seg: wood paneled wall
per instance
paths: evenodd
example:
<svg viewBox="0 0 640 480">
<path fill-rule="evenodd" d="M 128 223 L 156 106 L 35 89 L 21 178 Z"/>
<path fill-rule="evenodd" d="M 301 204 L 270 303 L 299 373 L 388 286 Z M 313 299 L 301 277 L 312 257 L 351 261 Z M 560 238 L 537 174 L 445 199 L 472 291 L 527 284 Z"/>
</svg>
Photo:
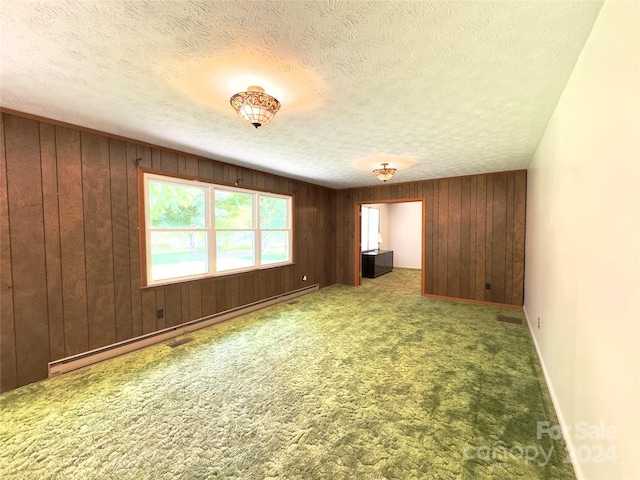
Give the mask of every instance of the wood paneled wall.
<svg viewBox="0 0 640 480">
<path fill-rule="evenodd" d="M 6 112 L 1 115 L 0 170 L 0 245 L 1 251 L 0 390 L 4 391 L 45 378 L 49 362 L 317 283 L 322 287 L 335 283 L 335 191 L 305 183 L 64 125 Z M 141 289 L 138 229 L 138 192 L 136 158 L 145 167 L 232 184 L 239 177 L 243 185 L 295 196 L 294 211 L 295 265 L 209 279 Z M 164 317 L 156 318 L 158 309 L 164 309 Z"/>
<path fill-rule="evenodd" d="M 336 283 L 355 284 L 356 226 L 356 204 L 419 198 L 425 200 L 425 270 L 423 290 L 428 294 L 522 306 L 523 294 L 526 170 L 342 190 L 334 190 L 86 130 L 3 111 L 0 120 L 0 291 L 0 391 L 4 391 L 45 378 L 49 362 L 317 283 L 322 287 Z M 141 289 L 138 226 L 138 191 L 136 158 L 141 166 L 231 184 L 241 177 L 243 186 L 294 195 L 295 265 L 260 271 Z M 164 309 L 164 317 L 156 318 L 158 309 Z"/>
<path fill-rule="evenodd" d="M 524 252 L 525 230 L 526 170 L 396 184 L 385 184 L 377 187 L 341 190 L 337 192 L 337 249 L 336 282 L 354 285 L 356 277 L 355 263 L 357 244 L 355 237 L 356 205 L 361 202 L 370 203 L 404 199 L 422 199 L 425 203 L 424 257 L 425 270 L 423 290 L 427 294 L 479 301 L 522 306 L 524 293 Z"/>
</svg>

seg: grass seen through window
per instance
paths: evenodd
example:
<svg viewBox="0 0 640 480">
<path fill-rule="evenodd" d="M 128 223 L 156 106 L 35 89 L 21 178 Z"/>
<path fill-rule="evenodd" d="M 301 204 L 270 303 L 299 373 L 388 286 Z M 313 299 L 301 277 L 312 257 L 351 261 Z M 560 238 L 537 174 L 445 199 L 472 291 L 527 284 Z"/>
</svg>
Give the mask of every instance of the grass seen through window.
<svg viewBox="0 0 640 480">
<path fill-rule="evenodd" d="M 145 173 L 145 247 L 147 258 L 147 284 L 176 279 L 189 279 L 224 273 L 229 273 L 291 262 L 291 197 L 222 186 Z"/>
</svg>

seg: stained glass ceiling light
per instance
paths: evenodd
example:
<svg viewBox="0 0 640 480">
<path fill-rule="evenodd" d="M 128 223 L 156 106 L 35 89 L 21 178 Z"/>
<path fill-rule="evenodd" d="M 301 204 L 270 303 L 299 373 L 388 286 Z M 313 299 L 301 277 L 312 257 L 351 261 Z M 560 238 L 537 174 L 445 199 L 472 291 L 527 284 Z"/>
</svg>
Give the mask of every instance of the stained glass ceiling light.
<svg viewBox="0 0 640 480">
<path fill-rule="evenodd" d="M 373 170 L 374 175 L 380 180 L 384 182 L 391 179 L 397 170 L 396 168 L 387 168 L 389 164 L 387 163 L 381 163 L 382 168 L 377 169 Z"/>
<path fill-rule="evenodd" d="M 246 122 L 257 128 L 270 122 L 280 108 L 280 102 L 276 99 L 268 94 L 264 93 L 264 89 L 258 86 L 249 86 L 245 92 L 240 92 L 234 95 L 230 99 L 230 104 L 237 112 L 240 117 Z"/>
</svg>

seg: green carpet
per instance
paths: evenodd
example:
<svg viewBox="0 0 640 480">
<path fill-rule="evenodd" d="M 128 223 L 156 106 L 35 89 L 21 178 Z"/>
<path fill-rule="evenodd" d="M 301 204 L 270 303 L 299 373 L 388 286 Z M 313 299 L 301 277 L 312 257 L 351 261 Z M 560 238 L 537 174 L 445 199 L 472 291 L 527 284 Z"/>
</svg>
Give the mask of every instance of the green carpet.
<svg viewBox="0 0 640 480">
<path fill-rule="evenodd" d="M 188 335 L 193 340 L 172 349 L 167 342 L 56 378 L 0 395 L 0 478 L 7 479 L 396 479 L 574 479 L 563 441 L 537 435 L 538 422 L 557 423 L 526 326 L 497 322 L 496 315 L 523 316 L 517 311 L 422 298 L 419 293 L 419 271 L 400 269 L 373 280 L 363 279 L 363 287 L 333 286 Z"/>
</svg>

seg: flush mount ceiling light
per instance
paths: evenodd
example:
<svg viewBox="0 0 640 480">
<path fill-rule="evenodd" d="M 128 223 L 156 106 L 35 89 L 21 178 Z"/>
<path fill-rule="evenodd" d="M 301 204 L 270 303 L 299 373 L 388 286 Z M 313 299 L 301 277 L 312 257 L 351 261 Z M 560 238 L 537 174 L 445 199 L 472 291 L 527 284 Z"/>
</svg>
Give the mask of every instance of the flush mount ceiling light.
<svg viewBox="0 0 640 480">
<path fill-rule="evenodd" d="M 270 122 L 280 108 L 280 102 L 276 99 L 268 94 L 264 93 L 264 89 L 258 86 L 249 86 L 245 92 L 240 92 L 234 95 L 230 99 L 230 104 L 237 112 L 240 117 L 246 122 L 257 128 Z"/>
<path fill-rule="evenodd" d="M 373 170 L 374 175 L 380 180 L 384 182 L 391 179 L 397 170 L 396 168 L 388 168 L 389 163 L 381 163 L 382 168 L 377 169 Z"/>
</svg>

